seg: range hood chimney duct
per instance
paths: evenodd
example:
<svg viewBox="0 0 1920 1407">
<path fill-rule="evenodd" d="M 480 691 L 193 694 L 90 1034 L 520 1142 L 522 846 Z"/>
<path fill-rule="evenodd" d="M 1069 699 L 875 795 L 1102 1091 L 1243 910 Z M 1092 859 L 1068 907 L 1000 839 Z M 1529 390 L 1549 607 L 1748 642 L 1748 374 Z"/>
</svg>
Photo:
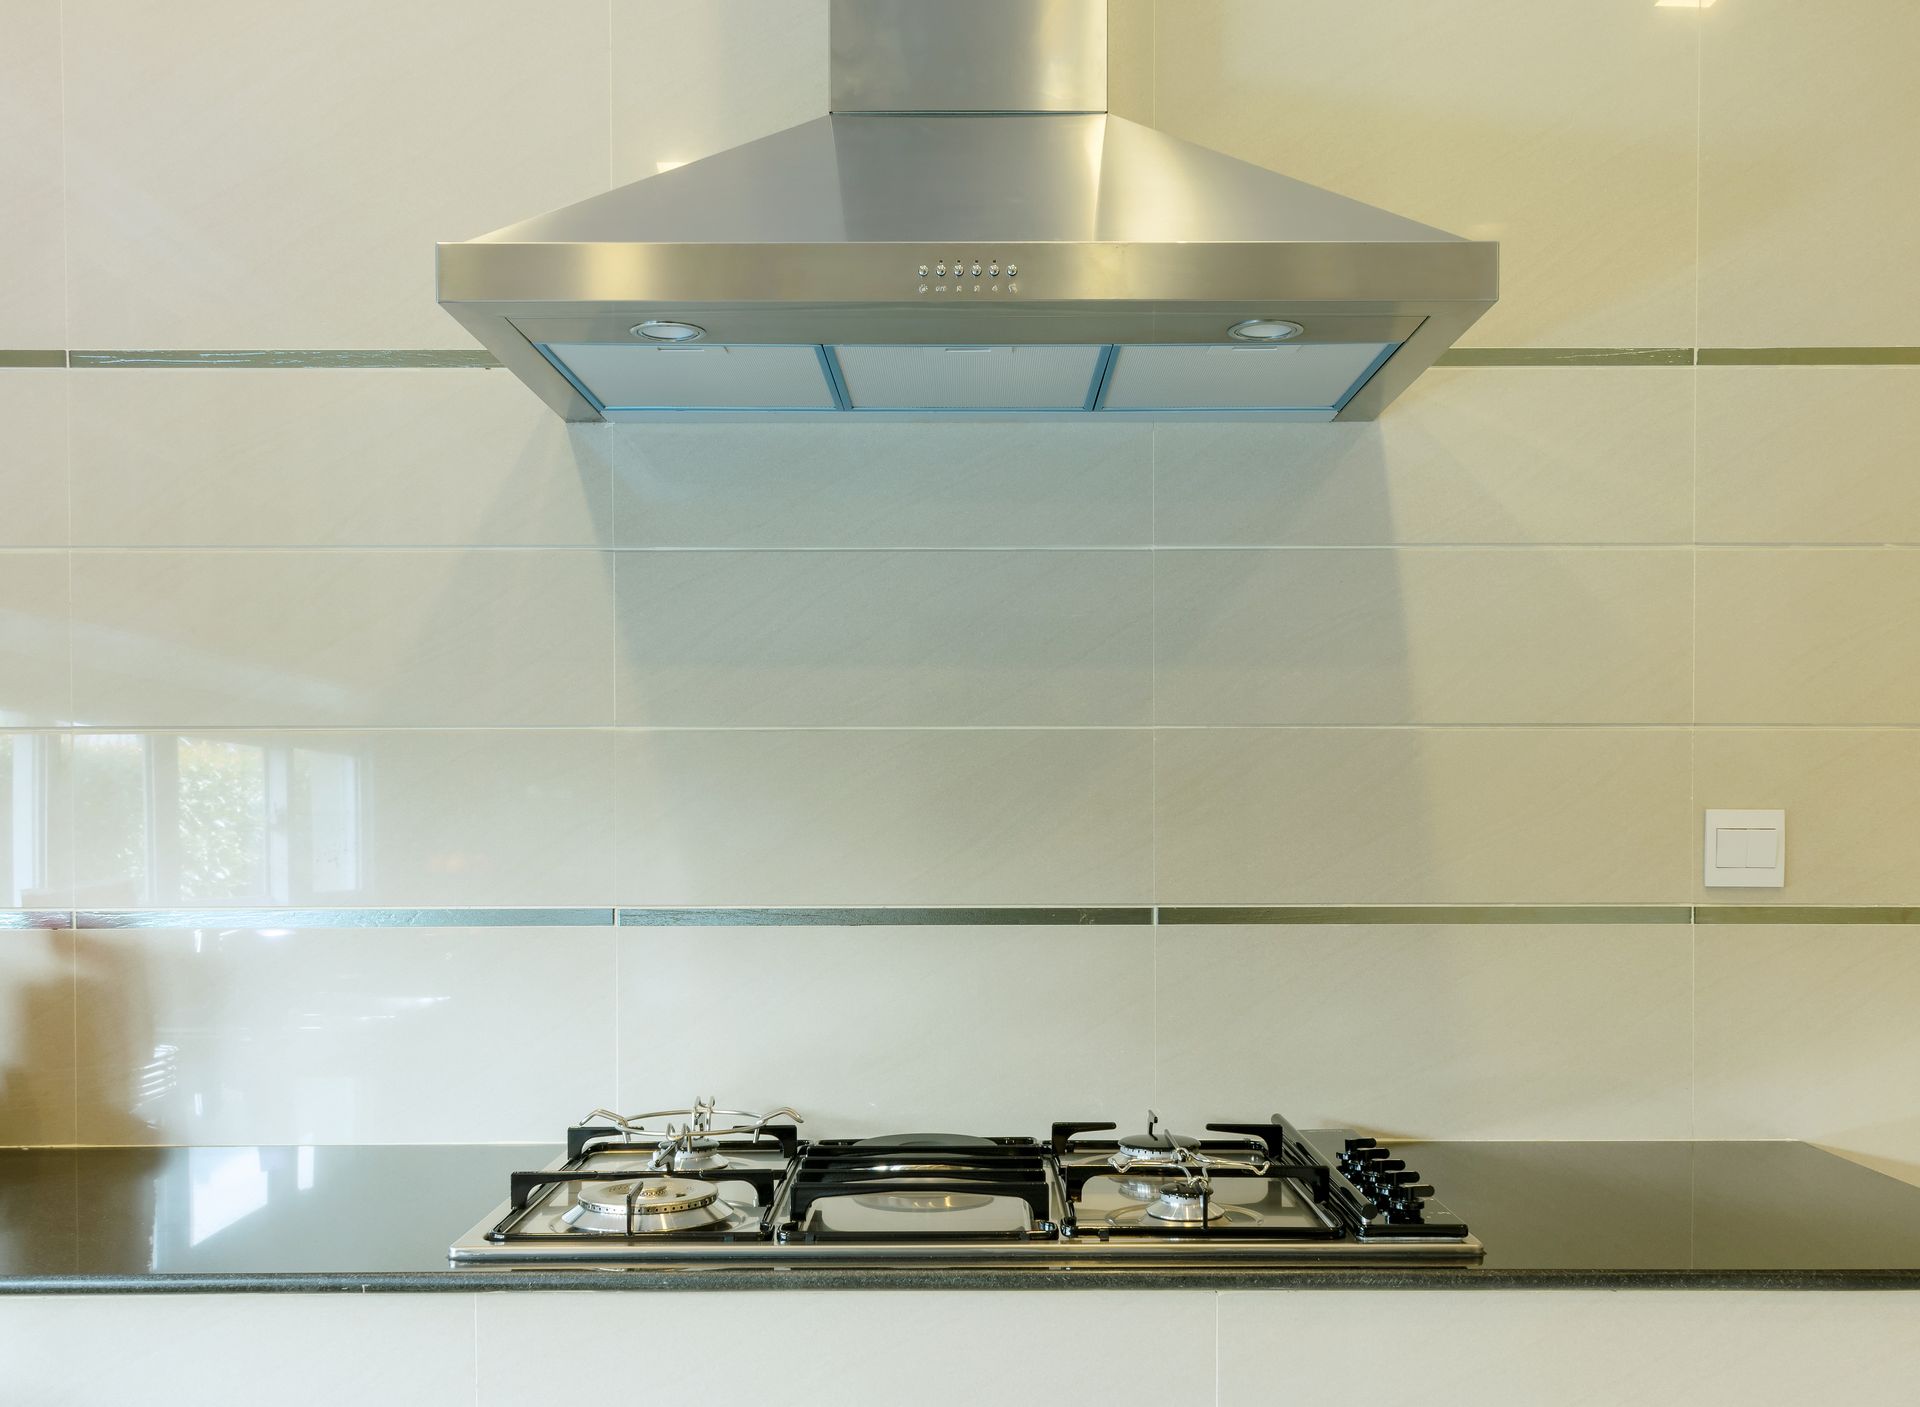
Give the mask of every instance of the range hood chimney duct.
<svg viewBox="0 0 1920 1407">
<path fill-rule="evenodd" d="M 1109 115 L 1107 0 L 830 0 L 830 115 L 466 242 L 439 245 L 439 301 L 510 370 L 570 421 L 895 414 L 1371 420 L 1496 301 L 1498 245 L 1461 238 Z"/>
</svg>

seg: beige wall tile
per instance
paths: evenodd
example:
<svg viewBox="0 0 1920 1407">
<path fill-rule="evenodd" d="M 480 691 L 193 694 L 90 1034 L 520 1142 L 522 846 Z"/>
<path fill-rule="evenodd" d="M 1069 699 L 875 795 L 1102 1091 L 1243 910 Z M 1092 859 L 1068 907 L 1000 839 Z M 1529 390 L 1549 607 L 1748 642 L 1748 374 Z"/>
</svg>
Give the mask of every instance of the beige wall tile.
<svg viewBox="0 0 1920 1407">
<path fill-rule="evenodd" d="M 1920 366 L 1702 368 L 1699 377 L 1699 533 L 1702 541 L 1756 543 L 1920 543 L 1920 395 Z"/>
<path fill-rule="evenodd" d="M 53 349 L 65 347 L 63 182 L 62 178 L 60 0 L 0 0 L 0 133 L 6 134 L 0 145 L 0 348 Z"/>
<path fill-rule="evenodd" d="M 1198 1127 L 1222 1112 L 1255 1121 L 1279 1111 L 1301 1127 L 1358 1127 L 1395 1136 L 1461 1139 L 1646 1139 L 1687 1137 L 1691 943 L 1686 926 L 1204 926 L 1158 928 L 1155 1107 L 1180 1127 Z M 1357 1011 L 1367 1024 L 1394 1033 L 1391 1040 L 1353 1042 Z M 1274 995 L 1285 992 L 1286 1020 L 1273 1020 Z M 1330 1048 L 1343 1052 L 1336 1062 L 1318 1058 Z"/>
<path fill-rule="evenodd" d="M 609 564 L 597 552 L 96 552 L 75 554 L 76 686 L 85 723 L 111 726 L 588 725 L 611 721 L 612 595 Z"/>
<path fill-rule="evenodd" d="M 968 1407 L 1011 1384 L 1020 1396 L 1078 1404 L 1124 1399 L 1143 1391 L 1165 1407 L 1198 1407 L 1213 1402 L 1214 1296 L 1187 1292 L 988 1294 L 973 1292 L 797 1292 L 727 1296 L 724 1312 L 710 1293 L 663 1293 L 646 1298 L 649 1332 L 684 1348 L 649 1362 L 648 1381 L 667 1400 L 708 1394 L 716 1361 L 727 1363 L 729 1391 L 743 1401 L 773 1399 L 803 1407 L 909 1399 L 918 1407 Z M 556 1371 L 555 1343 L 590 1341 L 631 1332 L 633 1303 L 617 1295 L 523 1294 L 477 1298 L 479 1407 L 521 1407 L 549 1396 Z"/>
<path fill-rule="evenodd" d="M 0 732 L 0 908 L 58 910 L 72 907 L 72 832 L 70 802 L 71 739 L 63 733 Z"/>
<path fill-rule="evenodd" d="M 78 1045 L 81 1142 L 134 1144 L 377 1143 L 550 1140 L 563 1120 L 605 1101 L 614 1075 L 613 929 L 202 929 L 87 930 L 78 935 Z"/>
<path fill-rule="evenodd" d="M 792 1106 L 803 1114 L 811 1137 L 858 1137 L 921 1128 L 988 1136 L 1042 1132 L 1062 1114 L 1062 1088 L 1030 1077 L 1037 1070 L 1075 1070 L 1068 1102 L 1089 1118 L 1148 1106 L 1153 1064 L 1154 963 L 1152 930 L 1146 927 L 623 928 L 620 967 L 620 1097 L 626 1107 L 661 1107 L 688 1090 L 718 1088 L 742 1108 Z M 778 1000 L 767 1000 L 739 1041 L 713 1042 L 713 995 L 744 973 L 777 974 Z M 1061 1000 L 1075 991 L 1098 992 L 1098 1000 Z M 805 1051 L 801 1060 L 775 1054 Z"/>
<path fill-rule="evenodd" d="M 1467 237 L 1502 241 L 1502 300 L 1464 339 L 1482 345 L 1616 346 L 1685 345 L 1692 341 L 1695 230 L 1696 14 L 1647 4 L 1541 4 L 1534 0 L 1475 0 L 1447 5 L 1355 4 L 1342 0 L 1215 0 L 1205 5 L 1159 5 L 1156 110 L 1160 125 L 1179 135 Z"/>
<path fill-rule="evenodd" d="M 797 552 L 629 552 L 618 554 L 619 718 L 622 723 L 667 726 L 837 725 L 841 726 L 1142 725 L 1150 715 L 1152 563 L 1146 551 Z"/>
<path fill-rule="evenodd" d="M 883 548 L 1114 546 L 1146 544 L 1152 531 L 1154 426 L 1142 424 L 1028 424 L 867 421 L 859 424 L 626 426 L 615 428 L 615 514 L 619 545 L 624 547 Z"/>
<path fill-rule="evenodd" d="M 1425 374 L 1379 422 L 1356 425 L 1161 422 L 1154 427 L 1156 542 L 1174 545 L 1281 545 L 1440 543 L 1676 543 L 1690 540 L 1693 389 L 1685 368 L 1585 368 L 1439 369 Z"/>
<path fill-rule="evenodd" d="M 611 737 L 601 731 L 400 731 L 387 732 L 87 733 L 74 738 L 75 839 L 80 906 L 112 907 L 161 905 L 506 906 L 612 904 Z"/>
<path fill-rule="evenodd" d="M 1920 845 L 1920 732 L 1905 730 L 1702 730 L 1695 736 L 1695 799 L 1698 807 L 1784 809 L 1788 812 L 1789 842 L 1785 887 L 1777 889 L 1705 889 L 1702 884 L 1703 825 L 1693 827 L 1693 884 L 1700 903 L 1920 905 L 1920 879 L 1912 860 Z"/>
<path fill-rule="evenodd" d="M 228 0 L 189 5 L 73 0 L 65 6 L 71 338 L 81 348 L 385 348 L 470 346 L 470 338 L 434 302 L 433 242 L 465 239 L 606 189 L 608 174 L 608 16 L 605 0 L 563 0 L 531 7 L 508 0 L 305 0 L 269 8 Z"/>
<path fill-rule="evenodd" d="M 466 370 L 114 369 L 77 374 L 71 411 L 76 541 L 92 545 L 179 546 L 605 545 L 609 538 L 610 427 L 566 425 L 506 374 Z"/>
<path fill-rule="evenodd" d="M 1920 641 L 1920 553 L 1897 548 L 1882 550 L 1807 549 L 1702 551 L 1698 556 L 1697 718 L 1703 723 L 1903 724 L 1920 722 L 1920 670 L 1915 667 Z"/>
<path fill-rule="evenodd" d="M 1291 1391 L 1335 1394 L 1355 1381 L 1355 1364 L 1381 1352 L 1383 1323 L 1393 1324 L 1391 1361 L 1405 1365 L 1399 1380 L 1416 1380 L 1423 1407 L 1611 1407 L 1627 1401 L 1685 1402 L 1703 1407 L 1744 1407 L 1757 1402 L 1828 1401 L 1840 1383 L 1849 1402 L 1865 1407 L 1899 1407 L 1911 1398 L 1912 1375 L 1920 1366 L 1920 1331 L 1907 1295 L 1828 1292 L 1540 1292 L 1520 1289 L 1407 1295 L 1399 1291 L 1362 1291 L 1324 1295 L 1277 1292 L 1226 1293 L 1219 1297 L 1218 1407 L 1273 1403 L 1277 1365 Z"/>
<path fill-rule="evenodd" d="M 1903 925 L 1704 925 L 1698 930 L 1697 1137 L 1733 1139 L 1799 1138 L 1831 1145 L 1891 1167 L 1911 1180 L 1920 1172 L 1920 1114 L 1911 1094 L 1920 1082 L 1920 1037 L 1912 1017 L 1920 1001 L 1920 929 Z"/>
<path fill-rule="evenodd" d="M 616 876 L 622 903 L 636 905 L 1020 905 L 1140 903 L 1149 894 L 1149 736 L 1132 730 L 995 730 L 947 731 L 676 731 L 623 733 L 615 777 L 620 841 Z"/>
<path fill-rule="evenodd" d="M 1155 560 L 1155 698 L 1157 722 L 1174 724 L 1684 723 L 1690 710 L 1692 553 L 1654 550 L 1284 549 L 1167 551 Z"/>
<path fill-rule="evenodd" d="M 133 1396 L 151 1407 L 249 1407 L 268 1394 L 287 1407 L 333 1407 L 346 1402 L 405 1402 L 418 1407 L 469 1407 L 473 1400 L 473 1301 L 464 1295 L 279 1294 L 10 1297 L 0 1309 L 0 1340 L 8 1344 L 10 1387 L 24 1402 L 99 1407 Z"/>
<path fill-rule="evenodd" d="M 1165 904 L 1302 903 L 1681 902 L 1689 892 L 1688 738 L 1683 730 L 1600 730 L 1211 729 L 1163 731 L 1156 740 L 1157 902 Z"/>
<path fill-rule="evenodd" d="M 657 174 L 663 164 L 682 164 L 827 114 L 828 108 L 828 0 L 613 0 L 612 63 L 616 75 L 612 113 L 614 183 L 625 183 Z"/>
<path fill-rule="evenodd" d="M 1108 0 L 1108 109 L 1115 115 L 1150 126 L 1154 124 L 1154 60 L 1156 0 Z"/>
<path fill-rule="evenodd" d="M 1912 344 L 1920 306 L 1920 279 L 1912 255 L 1912 233 L 1920 208 L 1909 174 L 1920 162 L 1920 92 L 1913 83 L 1912 56 L 1920 47 L 1920 7 L 1881 0 L 1832 0 L 1813 6 L 1790 0 L 1744 0 L 1702 16 L 1700 337 L 1705 345 L 1735 346 Z"/>
<path fill-rule="evenodd" d="M 0 930 L 0 1145 L 67 1144 L 75 1141 L 73 934 L 46 930 Z"/>
<path fill-rule="evenodd" d="M 64 414 L 68 372 L 55 369 L 0 369 L 0 547 L 49 547 L 66 545 L 68 538 L 68 449 Z"/>
<path fill-rule="evenodd" d="M 71 712 L 70 619 L 67 553 L 53 551 L 0 551 L 0 727 L 29 727 L 67 722 Z"/>
</svg>

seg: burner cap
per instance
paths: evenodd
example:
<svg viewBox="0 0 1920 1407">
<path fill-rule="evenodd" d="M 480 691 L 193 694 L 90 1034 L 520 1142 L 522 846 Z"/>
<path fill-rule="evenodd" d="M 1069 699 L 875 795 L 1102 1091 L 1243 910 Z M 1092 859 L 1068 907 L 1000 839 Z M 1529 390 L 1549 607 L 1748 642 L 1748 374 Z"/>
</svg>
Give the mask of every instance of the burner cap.
<svg viewBox="0 0 1920 1407">
<path fill-rule="evenodd" d="M 1156 1131 L 1124 1136 L 1117 1141 L 1121 1155 L 1140 1157 L 1169 1153 L 1176 1148 L 1194 1149 L 1200 1147 L 1200 1141 L 1193 1137 Z"/>
<path fill-rule="evenodd" d="M 1173 1184 L 1162 1189 L 1158 1197 L 1146 1210 L 1146 1215 L 1158 1221 L 1199 1225 L 1209 1221 L 1224 1219 L 1226 1212 L 1220 1205 L 1202 1197 L 1198 1188 L 1188 1184 Z"/>
<path fill-rule="evenodd" d="M 634 1198 L 632 1205 L 638 1215 L 658 1216 L 704 1209 L 717 1201 L 718 1189 L 714 1184 L 699 1180 L 668 1177 L 640 1182 L 636 1193 L 633 1181 L 582 1182 L 577 1201 L 587 1211 L 625 1218 L 631 1193 Z"/>
</svg>

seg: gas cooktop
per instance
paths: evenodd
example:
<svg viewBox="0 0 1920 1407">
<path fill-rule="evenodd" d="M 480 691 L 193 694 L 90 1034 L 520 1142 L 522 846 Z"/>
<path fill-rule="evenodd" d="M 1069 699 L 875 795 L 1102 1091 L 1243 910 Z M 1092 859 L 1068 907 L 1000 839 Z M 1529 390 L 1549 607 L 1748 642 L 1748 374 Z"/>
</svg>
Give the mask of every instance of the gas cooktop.
<svg viewBox="0 0 1920 1407">
<path fill-rule="evenodd" d="M 1483 1255 L 1482 1245 L 1402 1160 L 1373 1139 L 1335 1131 L 1303 1134 L 1277 1115 L 1262 1123 L 1212 1122 L 1198 1135 L 1165 1129 L 1151 1112 L 1144 1132 L 1115 1136 L 1115 1123 L 1056 1122 L 1048 1138 L 913 1133 L 874 1138 L 802 1140 L 791 1108 L 763 1114 L 719 1109 L 702 1099 L 690 1108 L 624 1116 L 598 1109 L 569 1131 L 565 1155 L 544 1169 L 511 1174 L 508 1199 L 450 1247 L 453 1263 L 900 1267 L 1247 1266 L 1301 1263 L 1471 1263 Z"/>
</svg>

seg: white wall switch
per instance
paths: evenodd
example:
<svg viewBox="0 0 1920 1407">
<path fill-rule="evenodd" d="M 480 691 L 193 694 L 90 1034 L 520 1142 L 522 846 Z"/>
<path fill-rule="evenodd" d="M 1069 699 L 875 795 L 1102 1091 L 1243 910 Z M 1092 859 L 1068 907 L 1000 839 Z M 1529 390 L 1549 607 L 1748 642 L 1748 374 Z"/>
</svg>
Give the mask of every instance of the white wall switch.
<svg viewBox="0 0 1920 1407">
<path fill-rule="evenodd" d="M 1785 846 L 1785 812 L 1781 810 L 1736 810 L 1710 809 L 1705 812 L 1704 883 L 1709 887 L 1779 888 L 1784 886 Z"/>
</svg>

